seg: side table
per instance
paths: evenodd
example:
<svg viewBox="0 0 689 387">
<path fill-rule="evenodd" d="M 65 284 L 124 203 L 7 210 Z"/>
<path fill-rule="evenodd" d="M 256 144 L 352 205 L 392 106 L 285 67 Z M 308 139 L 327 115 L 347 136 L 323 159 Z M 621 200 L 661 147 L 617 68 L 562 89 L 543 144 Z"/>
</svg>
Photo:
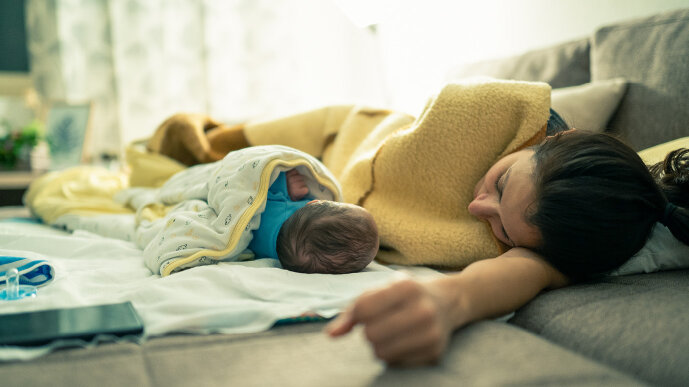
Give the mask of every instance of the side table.
<svg viewBox="0 0 689 387">
<path fill-rule="evenodd" d="M 27 171 L 0 171 L 0 206 L 19 206 L 23 205 L 22 200 L 23 196 L 31 182 L 43 173 L 39 172 Z"/>
</svg>

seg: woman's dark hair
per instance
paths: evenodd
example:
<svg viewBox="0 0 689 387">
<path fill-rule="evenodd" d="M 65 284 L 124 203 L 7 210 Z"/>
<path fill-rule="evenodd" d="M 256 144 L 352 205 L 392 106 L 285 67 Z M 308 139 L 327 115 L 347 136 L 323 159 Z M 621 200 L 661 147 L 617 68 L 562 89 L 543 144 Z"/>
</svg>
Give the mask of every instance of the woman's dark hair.
<svg viewBox="0 0 689 387">
<path fill-rule="evenodd" d="M 616 138 L 606 134 L 576 131 L 554 135 L 535 149 L 534 160 L 535 200 L 527 215 L 527 220 L 542 232 L 542 245 L 534 249 L 555 267 L 574 281 L 615 269 L 627 260 L 645 244 L 655 223 L 661 220 L 684 244 L 689 244 L 689 175 L 689 150 L 684 149 L 671 152 L 665 160 L 649 169 L 635 152 Z M 668 206 L 669 202 L 681 207 Z"/>
<path fill-rule="evenodd" d="M 547 123 L 546 136 L 552 136 L 563 131 L 570 129 L 569 125 L 566 122 L 556 111 L 551 108 L 550 111 L 550 115 L 549 119 Z"/>
</svg>

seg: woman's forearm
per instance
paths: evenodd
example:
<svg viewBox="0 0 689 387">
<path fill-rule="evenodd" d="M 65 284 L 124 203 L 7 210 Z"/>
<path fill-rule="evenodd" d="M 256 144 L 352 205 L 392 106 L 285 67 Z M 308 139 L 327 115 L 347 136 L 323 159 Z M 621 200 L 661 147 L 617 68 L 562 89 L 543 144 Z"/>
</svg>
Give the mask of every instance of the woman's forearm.
<svg viewBox="0 0 689 387">
<path fill-rule="evenodd" d="M 364 293 L 325 328 L 329 335 L 335 337 L 349 333 L 356 324 L 363 324 L 365 334 L 372 346 L 377 357 L 390 364 L 409 365 L 427 364 L 437 360 L 445 350 L 452 331 L 473 321 L 499 316 L 515 310 L 533 298 L 544 288 L 564 286 L 567 279 L 530 250 L 515 248 L 496 258 L 474 263 L 459 273 L 426 282 L 421 282 L 410 279 L 394 282 L 382 288 Z"/>
<path fill-rule="evenodd" d="M 474 321 L 497 317 L 511 312 L 524 305 L 539 294 L 544 288 L 564 286 L 566 282 L 564 277 L 541 260 L 528 256 L 531 252 L 514 249 L 509 252 L 497 258 L 479 261 L 470 265 L 459 273 L 435 280 L 431 286 L 437 289 L 438 294 L 445 294 L 450 321 L 454 328 L 460 327 Z"/>
</svg>

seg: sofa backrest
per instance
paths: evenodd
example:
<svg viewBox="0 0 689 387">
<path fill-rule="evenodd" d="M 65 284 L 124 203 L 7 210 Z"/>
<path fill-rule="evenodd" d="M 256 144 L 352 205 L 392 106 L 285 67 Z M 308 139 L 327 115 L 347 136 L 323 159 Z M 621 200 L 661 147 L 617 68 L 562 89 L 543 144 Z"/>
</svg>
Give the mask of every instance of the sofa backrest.
<svg viewBox="0 0 689 387">
<path fill-rule="evenodd" d="M 596 81 L 619 77 L 625 78 L 629 82 L 627 91 L 609 124 L 610 131 L 618 134 L 634 148 L 638 150 L 677 138 L 689 135 L 689 9 L 684 9 L 628 22 L 604 27 L 597 30 L 592 38 L 591 65 L 592 81 Z"/>
<path fill-rule="evenodd" d="M 590 46 L 589 39 L 585 38 L 560 44 L 555 46 L 527 52 L 518 56 L 484 61 L 462 65 L 450 70 L 448 80 L 477 76 L 487 76 L 500 79 L 511 79 L 529 81 L 539 81 L 548 83 L 554 88 L 558 88 L 582 84 L 590 81 L 590 60 L 589 56 Z"/>
<path fill-rule="evenodd" d="M 629 86 L 616 111 L 605 126 L 609 132 L 616 134 L 636 150 L 642 149 L 680 137 L 689 136 L 689 9 L 684 9 L 602 27 L 595 31 L 591 37 L 525 53 L 519 56 L 464 65 L 452 69 L 448 75 L 448 80 L 481 75 L 498 78 L 548 82 L 554 89 L 591 82 L 595 83 L 616 78 L 624 78 Z"/>
</svg>

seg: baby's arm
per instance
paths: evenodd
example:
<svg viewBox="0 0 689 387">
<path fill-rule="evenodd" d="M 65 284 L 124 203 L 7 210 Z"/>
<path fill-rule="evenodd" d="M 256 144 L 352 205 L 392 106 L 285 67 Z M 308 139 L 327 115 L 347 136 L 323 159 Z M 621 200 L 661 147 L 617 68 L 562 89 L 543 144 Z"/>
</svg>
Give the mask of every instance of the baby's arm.
<svg viewBox="0 0 689 387">
<path fill-rule="evenodd" d="M 363 294 L 344 312 L 325 329 L 332 336 L 339 336 L 348 332 L 357 324 L 362 324 L 367 338 L 373 347 L 376 356 L 390 364 L 401 365 L 414 365 L 427 364 L 438 360 L 443 354 L 452 331 L 474 321 L 500 316 L 515 310 L 528 302 L 544 289 L 561 287 L 567 284 L 566 278 L 536 254 L 526 249 L 515 248 L 498 257 L 477 262 L 458 273 L 427 282 L 408 280 L 397 282 L 381 289 Z"/>
<path fill-rule="evenodd" d="M 296 169 L 292 169 L 286 172 L 287 189 L 291 200 L 294 201 L 298 201 L 304 198 L 309 192 L 304 176 L 299 173 Z"/>
</svg>

